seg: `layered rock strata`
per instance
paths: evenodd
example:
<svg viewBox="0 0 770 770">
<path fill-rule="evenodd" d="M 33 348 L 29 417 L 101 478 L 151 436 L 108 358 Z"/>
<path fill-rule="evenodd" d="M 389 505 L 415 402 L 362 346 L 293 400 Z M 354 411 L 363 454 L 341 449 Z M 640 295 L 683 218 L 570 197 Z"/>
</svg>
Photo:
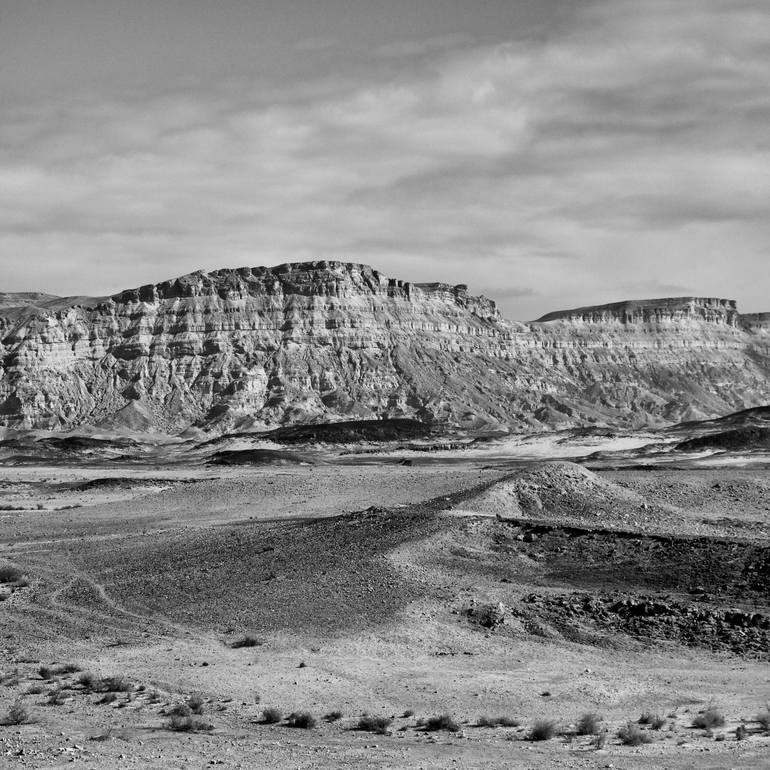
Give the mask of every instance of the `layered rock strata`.
<svg viewBox="0 0 770 770">
<path fill-rule="evenodd" d="M 528 324 L 505 321 L 491 300 L 469 295 L 466 285 L 416 284 L 389 278 L 364 265 L 325 261 L 196 273 L 103 298 L 2 295 L 0 311 L 0 424 L 21 428 L 65 429 L 81 425 L 179 432 L 191 426 L 218 431 L 269 427 L 279 424 L 356 418 L 409 417 L 472 428 L 489 426 L 528 429 L 597 424 L 634 427 L 719 415 L 770 401 L 770 323 L 761 316 L 740 317 L 733 301 L 691 298 L 624 303 L 555 313 Z"/>
</svg>

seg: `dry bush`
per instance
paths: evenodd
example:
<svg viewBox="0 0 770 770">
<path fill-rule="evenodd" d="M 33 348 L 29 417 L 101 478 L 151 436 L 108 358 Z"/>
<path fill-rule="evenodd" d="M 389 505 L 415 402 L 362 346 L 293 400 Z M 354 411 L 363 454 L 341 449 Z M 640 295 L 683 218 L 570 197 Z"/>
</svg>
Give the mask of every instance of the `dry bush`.
<svg viewBox="0 0 770 770">
<path fill-rule="evenodd" d="M 78 678 L 77 682 L 87 691 L 92 691 L 98 689 L 99 680 L 93 673 L 87 672 L 83 672 Z"/>
<path fill-rule="evenodd" d="M 510 716 L 495 716 L 495 717 L 484 715 L 477 720 L 477 726 L 482 727 L 517 727 L 520 725 L 520 721 Z"/>
<path fill-rule="evenodd" d="M 445 713 L 440 715 L 428 718 L 423 725 L 427 731 L 437 731 L 444 730 L 452 732 L 456 732 L 460 730 L 460 726 L 451 715 Z"/>
<path fill-rule="evenodd" d="M 624 745 L 631 746 L 639 746 L 653 742 L 652 738 L 636 724 L 630 722 L 618 730 L 617 736 Z"/>
<path fill-rule="evenodd" d="M 770 732 L 770 705 L 765 710 L 756 715 L 755 720 L 760 725 L 761 729 L 765 732 Z"/>
<path fill-rule="evenodd" d="M 262 721 L 267 724 L 275 724 L 281 722 L 283 716 L 281 710 L 272 706 L 267 708 L 263 709 L 262 716 L 263 717 Z"/>
<path fill-rule="evenodd" d="M 596 735 L 600 732 L 600 726 L 602 722 L 602 717 L 593 711 L 582 714 L 576 725 L 576 731 L 579 736 Z"/>
<path fill-rule="evenodd" d="M 170 730 L 178 732 L 208 732 L 213 730 L 213 725 L 195 716 L 182 716 L 173 714 L 168 721 L 167 725 Z"/>
<path fill-rule="evenodd" d="M 0 566 L 0 583 L 11 584 L 21 582 L 24 576 L 22 572 L 16 567 L 9 565 Z"/>
<path fill-rule="evenodd" d="M 16 701 L 10 708 L 2 722 L 2 724 L 12 726 L 25 724 L 31 721 L 30 713 L 20 701 Z"/>
<path fill-rule="evenodd" d="M 287 717 L 287 724 L 291 727 L 303 729 L 311 729 L 316 727 L 317 722 L 314 716 L 309 712 L 304 711 L 302 712 L 294 712 Z"/>
<path fill-rule="evenodd" d="M 340 710 L 333 710 L 324 715 L 324 720 L 328 722 L 335 722 L 342 718 L 343 714 Z"/>
<path fill-rule="evenodd" d="M 98 689 L 103 692 L 130 692 L 132 689 L 132 684 L 121 675 L 113 675 L 111 676 L 102 678 L 98 684 Z"/>
<path fill-rule="evenodd" d="M 230 646 L 233 649 L 250 648 L 258 646 L 262 644 L 258 639 L 250 635 L 246 635 L 238 640 L 233 641 Z"/>
<path fill-rule="evenodd" d="M 115 692 L 109 692 L 104 694 L 102 698 L 97 701 L 97 704 L 107 705 L 113 703 L 117 700 L 118 696 Z"/>
<path fill-rule="evenodd" d="M 699 714 L 693 719 L 692 726 L 701 729 L 712 729 L 715 727 L 722 727 L 725 723 L 725 719 L 721 712 L 716 707 L 712 706 Z"/>
<path fill-rule="evenodd" d="M 558 732 L 557 724 L 552 720 L 541 719 L 535 722 L 529 733 L 529 740 L 534 741 L 546 741 L 552 739 Z"/>
<path fill-rule="evenodd" d="M 65 692 L 62 688 L 58 687 L 49 693 L 47 700 L 48 705 L 57 706 L 63 705 L 67 701 L 67 696 Z"/>
<path fill-rule="evenodd" d="M 205 701 L 204 696 L 200 693 L 193 693 L 188 697 L 186 702 L 192 713 L 199 715 L 203 713 Z"/>
<path fill-rule="evenodd" d="M 392 719 L 384 716 L 364 715 L 359 719 L 357 727 L 360 730 L 382 735 L 387 734 L 388 728 L 392 724 Z"/>
</svg>

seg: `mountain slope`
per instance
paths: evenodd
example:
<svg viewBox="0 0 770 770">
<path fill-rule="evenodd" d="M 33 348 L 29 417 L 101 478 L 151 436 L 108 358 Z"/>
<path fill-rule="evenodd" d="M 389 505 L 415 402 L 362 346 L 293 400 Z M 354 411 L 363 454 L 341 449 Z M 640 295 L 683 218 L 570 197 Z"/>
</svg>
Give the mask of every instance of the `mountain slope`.
<svg viewBox="0 0 770 770">
<path fill-rule="evenodd" d="M 690 298 L 629 303 L 557 313 L 528 324 L 506 322 L 489 299 L 469 296 L 465 286 L 409 283 L 387 278 L 367 266 L 332 261 L 193 273 L 171 281 L 129 290 L 109 298 L 52 298 L 39 295 L 26 302 L 0 304 L 0 424 L 14 427 L 63 429 L 83 424 L 176 432 L 195 426 L 221 431 L 308 421 L 405 416 L 467 427 L 500 426 L 532 429 L 590 424 L 636 426 L 710 417 L 770 401 L 770 326 L 762 316 L 743 321 L 732 301 Z"/>
</svg>

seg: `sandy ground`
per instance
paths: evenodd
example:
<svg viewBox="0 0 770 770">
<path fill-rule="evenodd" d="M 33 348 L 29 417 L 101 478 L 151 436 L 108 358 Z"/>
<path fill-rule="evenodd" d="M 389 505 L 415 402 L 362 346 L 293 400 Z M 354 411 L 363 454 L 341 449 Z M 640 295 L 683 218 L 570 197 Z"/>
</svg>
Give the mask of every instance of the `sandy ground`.
<svg viewBox="0 0 770 770">
<path fill-rule="evenodd" d="M 770 670 L 766 658 L 607 631 L 590 638 L 565 634 L 556 623 L 536 628 L 515 617 L 492 629 L 468 620 L 467 607 L 497 601 L 516 607 L 528 591 L 560 595 L 570 588 L 569 576 L 556 578 L 542 566 L 558 556 L 500 545 L 498 523 L 479 512 L 457 515 L 464 490 L 500 479 L 510 471 L 475 455 L 460 463 L 456 455 L 401 466 L 390 457 L 302 466 L 254 468 L 69 466 L 4 468 L 0 497 L 0 563 L 18 566 L 29 582 L 0 602 L 0 718 L 19 701 L 32 722 L 0 727 L 0 766 L 301 768 L 375 767 L 654 768 L 758 768 L 769 766 L 770 738 L 753 719 L 770 701 Z M 612 471 L 601 478 L 698 521 L 735 517 L 746 526 L 735 547 L 764 548 L 770 492 L 767 472 L 725 469 L 711 471 Z M 201 719 L 214 729 L 186 734 L 169 730 L 168 710 L 198 692 L 205 700 Z M 645 711 L 663 716 L 661 730 L 642 729 L 653 741 L 637 747 L 622 745 L 615 732 Z M 319 725 L 307 730 L 261 723 L 265 707 L 313 712 Z M 124 676 L 130 687 L 112 702 L 78 683 L 82 673 Z M 574 735 L 575 722 L 586 711 L 601 714 L 607 742 Z M 362 712 L 394 718 L 385 736 L 355 729 Z M 710 706 L 718 707 L 726 722 L 710 732 L 692 727 L 693 717 Z M 526 740 L 537 719 L 555 720 L 559 734 L 544 743 Z M 460 730 L 428 732 L 418 720 L 451 713 Z M 519 727 L 476 727 L 483 715 L 513 717 Z M 81 670 L 42 680 L 38 669 L 71 662 Z M 680 597 L 688 592 L 673 582 L 657 594 Z M 234 649 L 232 641 L 252 634 L 256 646 Z M 335 709 L 343 715 L 332 723 L 321 718 Z M 747 725 L 747 739 L 736 740 L 736 727 Z M 50 693 L 59 690 L 60 705 L 49 705 Z M 591 590 L 576 579 L 574 590 Z"/>
</svg>

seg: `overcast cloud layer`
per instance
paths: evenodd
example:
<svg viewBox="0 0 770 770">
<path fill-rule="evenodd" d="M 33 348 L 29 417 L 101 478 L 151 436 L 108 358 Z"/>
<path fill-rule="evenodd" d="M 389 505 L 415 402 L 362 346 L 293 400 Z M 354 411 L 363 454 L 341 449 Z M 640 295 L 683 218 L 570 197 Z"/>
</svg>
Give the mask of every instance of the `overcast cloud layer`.
<svg viewBox="0 0 770 770">
<path fill-rule="evenodd" d="M 526 320 L 557 308 L 641 297 L 692 294 L 738 298 L 744 311 L 768 310 L 770 219 L 770 6 L 762 0 L 621 0 L 543 5 L 522 28 L 467 29 L 457 4 L 445 3 L 449 20 L 431 29 L 430 19 L 420 19 L 418 36 L 396 27 L 365 48 L 330 34 L 302 37 L 279 55 L 286 66 L 259 76 L 243 64 L 247 55 L 217 48 L 218 66 L 196 78 L 174 70 L 174 57 L 153 78 L 121 79 L 121 69 L 136 70 L 105 55 L 108 76 L 68 80 L 57 75 L 57 58 L 32 49 L 43 60 L 27 73 L 14 57 L 51 19 L 32 1 L 0 14 L 0 69 L 16 73 L 0 83 L 5 95 L 0 120 L 0 289 L 102 294 L 200 269 L 331 258 L 367 263 L 402 279 L 462 282 L 497 299 L 507 316 Z M 140 57 L 143 28 L 131 25 L 123 34 L 129 51 L 135 34 Z M 72 2 L 72 9 L 84 14 L 119 5 Z M 76 35 L 67 54 L 89 75 L 87 54 L 78 60 Z"/>
</svg>

